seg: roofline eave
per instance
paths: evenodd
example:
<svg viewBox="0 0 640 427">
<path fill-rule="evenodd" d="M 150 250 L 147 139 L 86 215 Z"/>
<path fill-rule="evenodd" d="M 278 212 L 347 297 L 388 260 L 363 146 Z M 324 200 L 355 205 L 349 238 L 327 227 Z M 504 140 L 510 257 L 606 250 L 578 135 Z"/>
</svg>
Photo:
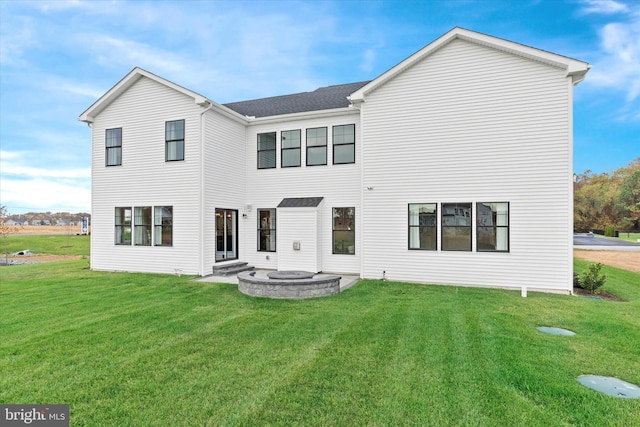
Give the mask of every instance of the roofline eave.
<svg viewBox="0 0 640 427">
<path fill-rule="evenodd" d="M 257 124 L 272 123 L 281 121 L 302 120 L 312 117 L 314 118 L 329 117 L 343 115 L 359 114 L 360 112 L 358 109 L 351 105 L 350 106 L 324 110 L 315 110 L 303 112 L 292 113 L 260 117 L 245 116 L 250 124 L 248 125 Z"/>
</svg>

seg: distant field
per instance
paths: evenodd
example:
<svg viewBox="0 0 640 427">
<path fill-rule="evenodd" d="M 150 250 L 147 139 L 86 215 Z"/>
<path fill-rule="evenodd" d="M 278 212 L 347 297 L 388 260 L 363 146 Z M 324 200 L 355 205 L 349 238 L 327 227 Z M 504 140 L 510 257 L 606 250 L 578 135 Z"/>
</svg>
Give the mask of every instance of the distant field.
<svg viewBox="0 0 640 427">
<path fill-rule="evenodd" d="M 57 226 L 53 225 L 51 226 L 31 225 L 28 226 L 17 226 L 11 234 L 31 235 L 36 234 L 42 235 L 43 234 L 78 234 L 82 231 L 80 226 Z"/>
</svg>

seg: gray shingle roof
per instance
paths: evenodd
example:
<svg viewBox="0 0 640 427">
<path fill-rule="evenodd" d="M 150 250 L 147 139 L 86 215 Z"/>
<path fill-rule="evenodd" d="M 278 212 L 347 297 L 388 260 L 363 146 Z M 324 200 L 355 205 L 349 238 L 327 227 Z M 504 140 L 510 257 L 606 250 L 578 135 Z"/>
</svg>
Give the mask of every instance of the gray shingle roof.
<svg viewBox="0 0 640 427">
<path fill-rule="evenodd" d="M 306 197 L 302 198 L 284 198 L 277 207 L 281 208 L 282 207 L 317 207 L 323 199 L 323 197 Z"/>
<path fill-rule="evenodd" d="M 245 116 L 252 116 L 256 118 L 286 114 L 340 108 L 349 106 L 348 96 L 370 82 L 364 81 L 362 82 L 351 83 L 318 88 L 312 92 L 306 92 L 294 94 L 223 104 L 225 106 Z"/>
</svg>

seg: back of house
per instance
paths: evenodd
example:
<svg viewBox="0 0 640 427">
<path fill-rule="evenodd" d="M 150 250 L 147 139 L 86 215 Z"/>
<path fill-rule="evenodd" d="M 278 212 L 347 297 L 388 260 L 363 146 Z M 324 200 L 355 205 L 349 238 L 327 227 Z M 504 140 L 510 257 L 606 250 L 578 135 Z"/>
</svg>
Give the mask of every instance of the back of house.
<svg viewBox="0 0 640 427">
<path fill-rule="evenodd" d="M 583 79 L 590 65 L 577 60 L 464 29 L 455 28 L 373 80 L 325 87 L 313 91 L 222 105 L 140 68 L 135 68 L 79 117 L 92 126 L 92 269 L 208 275 L 214 267 L 242 262 L 263 269 L 348 273 L 362 277 L 428 283 L 516 288 L 569 293 L 572 288 L 572 118 L 573 86 Z"/>
</svg>

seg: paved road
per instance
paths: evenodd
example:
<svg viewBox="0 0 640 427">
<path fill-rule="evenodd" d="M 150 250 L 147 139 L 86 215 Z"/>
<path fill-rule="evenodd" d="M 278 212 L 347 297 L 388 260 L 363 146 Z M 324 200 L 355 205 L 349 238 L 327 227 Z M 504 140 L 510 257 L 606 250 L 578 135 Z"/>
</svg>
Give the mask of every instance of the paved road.
<svg viewBox="0 0 640 427">
<path fill-rule="evenodd" d="M 574 246 L 580 246 L 601 247 L 602 249 L 606 249 L 612 247 L 617 247 L 640 248 L 639 244 L 617 239 L 606 238 L 602 237 L 596 237 L 584 234 L 574 234 L 573 241 Z"/>
</svg>

